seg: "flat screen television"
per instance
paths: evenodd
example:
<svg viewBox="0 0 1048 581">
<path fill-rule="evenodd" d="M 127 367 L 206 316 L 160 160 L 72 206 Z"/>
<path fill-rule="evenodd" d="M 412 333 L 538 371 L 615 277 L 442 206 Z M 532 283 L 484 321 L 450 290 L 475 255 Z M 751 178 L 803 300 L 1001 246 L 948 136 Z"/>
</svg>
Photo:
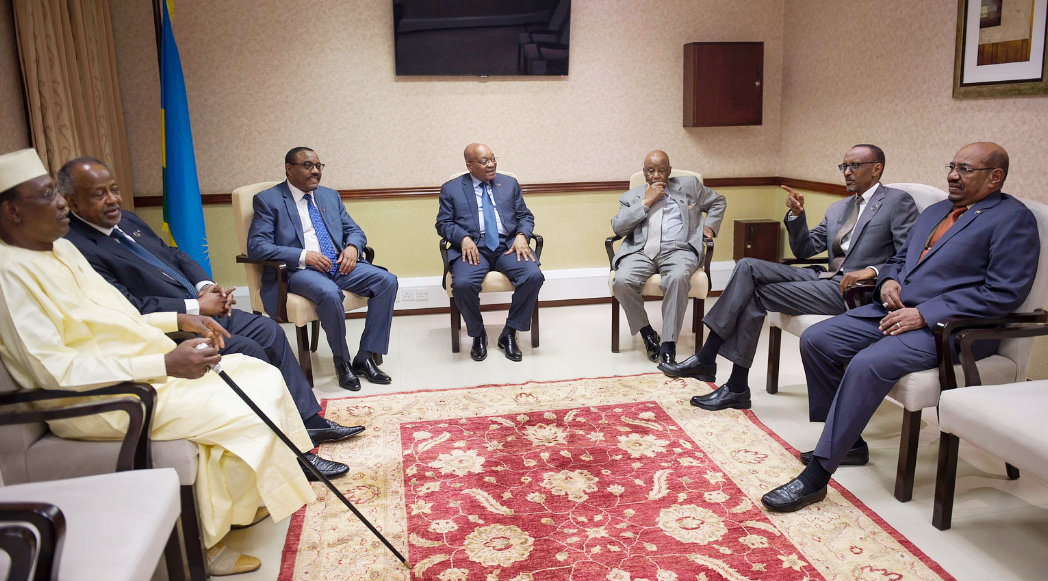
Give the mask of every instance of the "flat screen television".
<svg viewBox="0 0 1048 581">
<path fill-rule="evenodd" d="M 563 76 L 568 74 L 570 27 L 570 0 L 393 0 L 396 72 L 398 76 L 440 75 L 445 76 Z"/>
</svg>

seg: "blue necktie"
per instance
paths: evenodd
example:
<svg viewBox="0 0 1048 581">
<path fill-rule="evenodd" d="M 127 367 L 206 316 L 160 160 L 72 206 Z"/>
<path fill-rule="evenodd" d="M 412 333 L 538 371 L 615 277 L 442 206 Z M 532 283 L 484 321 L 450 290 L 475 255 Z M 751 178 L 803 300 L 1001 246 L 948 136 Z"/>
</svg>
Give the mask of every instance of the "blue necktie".
<svg viewBox="0 0 1048 581">
<path fill-rule="evenodd" d="M 186 291 L 189 298 L 198 298 L 198 292 L 192 283 L 180 272 L 172 268 L 162 261 L 143 246 L 118 228 L 114 227 L 110 235 L 120 243 L 132 250 L 138 256 L 183 286 Z"/>
<path fill-rule="evenodd" d="M 482 182 L 482 208 L 485 225 L 484 240 L 484 244 L 490 251 L 495 251 L 499 244 L 499 238 L 495 210 L 494 205 L 488 193 L 488 187 L 486 182 Z"/>
<path fill-rule="evenodd" d="M 305 194 L 304 198 L 307 202 L 308 210 L 322 254 L 330 260 L 332 264 L 328 274 L 334 275 L 338 267 L 335 263 L 337 256 L 332 240 L 321 215 L 314 203 L 311 194 Z"/>
</svg>

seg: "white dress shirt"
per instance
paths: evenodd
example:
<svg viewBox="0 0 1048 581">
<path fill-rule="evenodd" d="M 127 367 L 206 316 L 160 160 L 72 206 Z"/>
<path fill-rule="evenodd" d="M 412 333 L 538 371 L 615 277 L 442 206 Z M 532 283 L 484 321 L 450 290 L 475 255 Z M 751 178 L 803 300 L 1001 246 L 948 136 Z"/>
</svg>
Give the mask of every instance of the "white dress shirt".
<svg viewBox="0 0 1048 581">
<path fill-rule="evenodd" d="M 286 183 L 295 200 L 303 230 L 304 240 L 304 248 L 300 255 L 298 269 L 306 269 L 306 264 L 305 260 L 307 251 L 321 252 L 317 235 L 315 230 L 309 213 L 308 204 L 304 197 L 306 193 L 295 186 L 288 180 Z M 314 204 L 316 204 L 315 194 L 311 194 Z"/>
</svg>

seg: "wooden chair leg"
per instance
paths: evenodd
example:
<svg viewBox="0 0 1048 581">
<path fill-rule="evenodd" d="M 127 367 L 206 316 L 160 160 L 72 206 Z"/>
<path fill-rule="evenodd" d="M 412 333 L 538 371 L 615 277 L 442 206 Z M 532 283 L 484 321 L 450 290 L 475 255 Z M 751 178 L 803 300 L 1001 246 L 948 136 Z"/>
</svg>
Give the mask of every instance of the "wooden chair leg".
<svg viewBox="0 0 1048 581">
<path fill-rule="evenodd" d="M 704 299 L 697 298 L 693 298 L 693 313 L 692 324 L 695 335 L 695 340 L 694 353 L 697 354 L 700 350 L 703 344 L 704 327 L 702 322 L 704 315 Z"/>
<path fill-rule="evenodd" d="M 297 344 L 299 361 L 300 366 L 310 386 L 314 385 L 311 362 L 311 356 L 309 346 L 308 328 L 304 325 L 296 327 Z"/>
<path fill-rule="evenodd" d="M 619 325 L 620 310 L 618 300 L 612 295 L 611 302 L 612 311 L 611 316 L 611 352 L 616 353 L 620 352 Z"/>
<path fill-rule="evenodd" d="M 530 335 L 531 333 L 531 345 L 533 349 L 539 347 L 540 340 L 539 309 L 539 305 L 536 303 L 533 309 Z"/>
<path fill-rule="evenodd" d="M 939 446 L 932 525 L 939 530 L 946 530 L 950 528 L 952 523 L 952 512 L 954 500 L 959 443 L 959 439 L 951 434 L 941 433 Z"/>
<path fill-rule="evenodd" d="M 177 520 L 165 547 L 164 556 L 166 569 L 169 581 L 185 581 L 188 577 L 187 565 L 182 546 L 182 540 L 179 534 L 179 525 Z"/>
<path fill-rule="evenodd" d="M 197 507 L 194 486 L 180 486 L 181 523 L 186 557 L 189 569 L 189 580 L 194 581 L 208 581 L 207 559 L 197 513 Z"/>
<path fill-rule="evenodd" d="M 1012 480 L 1018 479 L 1020 477 L 1020 473 L 1019 469 L 1009 463 L 1006 463 L 1006 472 L 1009 479 Z"/>
<path fill-rule="evenodd" d="M 450 321 L 451 333 L 452 349 L 453 353 L 458 353 L 460 350 L 460 340 L 461 316 L 454 299 L 455 298 L 451 298 L 450 305 Z"/>
<path fill-rule="evenodd" d="M 320 329 L 319 320 L 314 320 L 311 325 L 311 330 L 312 336 L 310 346 L 310 352 L 316 352 L 318 348 Z"/>
<path fill-rule="evenodd" d="M 770 326 L 769 331 L 769 344 L 768 365 L 766 385 L 766 391 L 770 394 L 775 394 L 778 390 L 778 384 L 781 344 L 781 329 L 774 326 Z"/>
<path fill-rule="evenodd" d="M 910 411 L 904 409 L 897 472 L 894 495 L 901 503 L 911 501 L 914 484 L 922 411 Z"/>
</svg>

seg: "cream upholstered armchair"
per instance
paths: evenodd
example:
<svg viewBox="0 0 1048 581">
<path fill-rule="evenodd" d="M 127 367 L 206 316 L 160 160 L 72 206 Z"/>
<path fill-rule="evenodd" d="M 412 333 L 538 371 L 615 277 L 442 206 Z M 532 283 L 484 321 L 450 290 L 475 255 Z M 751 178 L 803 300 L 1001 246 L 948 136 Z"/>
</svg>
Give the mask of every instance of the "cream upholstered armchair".
<svg viewBox="0 0 1048 581">
<path fill-rule="evenodd" d="M 710 289 L 710 267 L 714 246 L 713 239 L 704 238 L 706 248 L 702 269 L 696 270 L 691 279 L 691 288 L 687 296 L 693 300 L 692 329 L 695 335 L 694 353 L 698 353 L 703 341 L 703 333 L 704 299 L 708 296 Z M 618 353 L 620 349 L 619 328 L 620 324 L 620 305 L 612 290 L 616 274 L 614 259 L 616 250 L 614 243 L 623 237 L 613 236 L 606 239 L 605 246 L 609 261 L 610 271 L 608 283 L 612 306 L 611 321 L 611 349 L 613 353 Z M 646 297 L 662 297 L 662 292 L 660 288 L 661 275 L 657 273 L 647 279 L 642 289 L 642 295 Z M 685 170 L 672 169 L 670 177 L 691 176 L 695 177 L 702 183 L 702 174 Z M 643 172 L 636 172 L 631 176 L 629 188 L 632 189 L 645 183 Z"/>
<path fill-rule="evenodd" d="M 793 315 L 776 312 L 768 312 L 769 326 L 769 353 L 766 392 L 770 394 L 777 393 L 781 344 L 781 334 L 783 330 L 792 335 L 799 337 L 807 328 L 833 316 L 809 314 Z M 919 212 L 934 203 L 946 199 L 947 193 L 932 186 L 913 183 L 895 183 L 886 186 L 905 191 L 911 195 Z M 804 259 L 785 259 L 783 263 L 800 265 L 826 263 L 826 258 L 812 260 Z"/>
<path fill-rule="evenodd" d="M 244 264 L 246 270 L 252 311 L 257 314 L 266 314 L 261 297 L 261 279 L 264 266 L 270 266 L 278 269 L 279 296 L 278 301 L 278 312 L 269 315 L 278 323 L 292 323 L 296 328 L 299 363 L 310 384 L 314 385 L 310 353 L 316 351 L 320 332 L 315 303 L 301 296 L 287 291 L 289 273 L 285 264 L 278 261 L 254 261 L 247 257 L 247 242 L 249 229 L 254 215 L 253 200 L 255 195 L 277 185 L 280 181 L 256 183 L 238 188 L 232 192 L 233 213 L 240 253 L 236 262 Z M 344 308 L 347 313 L 366 306 L 367 298 L 344 291 Z M 365 247 L 364 257 L 373 264 L 374 254 L 373 248 Z M 313 337 L 311 344 L 306 326 L 311 323 Z M 381 355 L 375 355 L 376 363 L 381 363 Z"/>
<path fill-rule="evenodd" d="M 448 260 L 448 249 L 451 243 L 442 237 L 439 246 L 443 268 L 442 284 L 448 294 L 450 305 L 450 323 L 451 329 L 452 351 L 457 354 L 460 350 L 461 314 L 454 300 L 452 284 L 452 277 Z M 509 292 L 515 290 L 509 279 L 503 273 L 492 270 L 485 277 L 482 283 L 481 292 Z M 539 345 L 539 306 L 537 302 L 532 312 L 531 339 L 531 346 L 536 349 Z M 543 244 L 543 239 L 541 235 L 533 233 L 532 238 L 534 242 L 534 253 L 537 260 L 541 259 Z M 498 173 L 511 177 L 519 181 L 517 175 L 509 172 L 499 171 Z M 453 174 L 447 179 L 452 180 L 465 174 L 464 170 Z"/>
</svg>

